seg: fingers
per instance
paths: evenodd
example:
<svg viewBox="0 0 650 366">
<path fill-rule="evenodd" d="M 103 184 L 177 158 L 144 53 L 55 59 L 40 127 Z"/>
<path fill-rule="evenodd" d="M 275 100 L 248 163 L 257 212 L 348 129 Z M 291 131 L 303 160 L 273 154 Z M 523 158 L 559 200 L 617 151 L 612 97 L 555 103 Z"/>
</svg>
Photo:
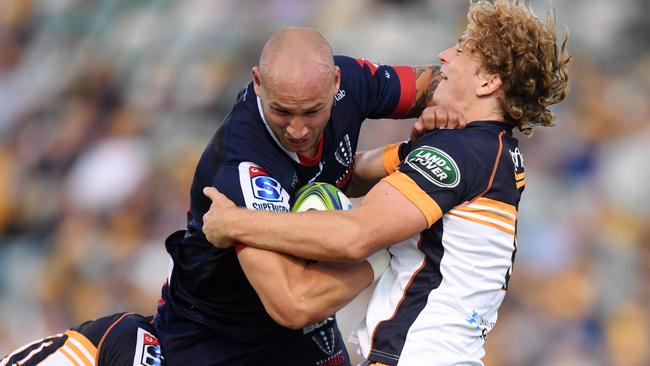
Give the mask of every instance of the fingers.
<svg viewBox="0 0 650 366">
<path fill-rule="evenodd" d="M 414 124 L 413 129 L 419 132 L 424 132 L 425 130 L 424 122 L 422 121 L 421 117 L 419 117 Z"/>
<path fill-rule="evenodd" d="M 221 197 L 223 197 L 223 193 L 222 195 L 216 188 L 212 187 L 204 187 L 203 192 L 203 194 L 209 198 L 213 201 L 220 198 Z"/>
<path fill-rule="evenodd" d="M 438 128 L 459 129 L 465 127 L 466 123 L 465 117 L 462 113 L 455 110 L 439 106 L 434 106 L 432 107 L 427 107 L 422 113 L 418 121 L 421 121 L 423 130 L 428 131 Z"/>
<path fill-rule="evenodd" d="M 414 124 L 411 132 L 410 137 L 411 141 L 415 141 L 421 137 L 427 131 L 425 127 L 424 123 L 421 118 L 422 117 L 419 117 Z"/>
</svg>

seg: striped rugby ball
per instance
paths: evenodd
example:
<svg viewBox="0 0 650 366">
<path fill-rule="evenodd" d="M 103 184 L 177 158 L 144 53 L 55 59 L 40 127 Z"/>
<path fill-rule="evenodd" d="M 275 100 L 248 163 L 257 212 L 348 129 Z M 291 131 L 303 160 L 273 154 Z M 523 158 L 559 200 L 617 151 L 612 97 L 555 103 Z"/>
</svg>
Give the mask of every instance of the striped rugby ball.
<svg viewBox="0 0 650 366">
<path fill-rule="evenodd" d="M 352 204 L 345 194 L 336 187 L 330 184 L 321 182 L 313 182 L 305 185 L 296 192 L 294 204 L 292 208 L 292 212 L 302 212 L 312 210 L 317 210 L 321 211 L 328 210 L 348 210 L 352 208 Z"/>
</svg>

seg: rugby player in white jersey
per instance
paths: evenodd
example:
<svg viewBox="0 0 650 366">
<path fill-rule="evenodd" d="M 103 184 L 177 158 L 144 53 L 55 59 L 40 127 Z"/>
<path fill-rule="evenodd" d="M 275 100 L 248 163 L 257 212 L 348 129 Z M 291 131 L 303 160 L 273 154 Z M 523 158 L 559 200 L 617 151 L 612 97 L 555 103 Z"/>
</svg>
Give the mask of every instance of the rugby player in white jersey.
<svg viewBox="0 0 650 366">
<path fill-rule="evenodd" d="M 514 127 L 530 136 L 533 125 L 551 126 L 554 117 L 547 107 L 563 101 L 568 91 L 566 40 L 558 44 L 553 12 L 545 19 L 537 18 L 522 1 L 512 0 L 470 1 L 467 27 L 456 44 L 440 53 L 442 79 L 433 95 L 434 104 L 462 112 L 469 122 L 464 130 L 438 130 L 426 134 L 418 140 L 386 149 L 383 161 L 359 159 L 356 164 L 373 163 L 360 167 L 380 181 L 369 192 L 360 206 L 349 211 L 281 214 L 249 211 L 237 208 L 213 188 L 203 190 L 213 201 L 212 209 L 204 216 L 203 230 L 214 245 L 224 248 L 238 242 L 255 247 L 322 261 L 359 261 L 379 249 L 388 247 L 393 256 L 390 267 L 381 278 L 372 296 L 364 322 L 356 334 L 366 364 L 409 365 L 482 365 L 485 338 L 497 321 L 497 310 L 505 296 L 516 250 L 516 227 L 520 197 L 525 185 L 523 156 L 512 133 Z"/>
</svg>

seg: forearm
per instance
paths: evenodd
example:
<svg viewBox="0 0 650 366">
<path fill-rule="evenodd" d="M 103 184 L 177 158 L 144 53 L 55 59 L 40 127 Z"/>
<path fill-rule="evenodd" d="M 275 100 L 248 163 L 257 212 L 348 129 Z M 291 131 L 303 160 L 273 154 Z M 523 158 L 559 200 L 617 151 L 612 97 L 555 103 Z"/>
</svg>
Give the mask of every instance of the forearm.
<svg viewBox="0 0 650 366">
<path fill-rule="evenodd" d="M 361 152 L 356 154 L 352 177 L 349 185 L 346 191 L 347 197 L 360 197 L 366 194 L 379 180 L 388 175 L 388 173 L 384 166 L 383 158 L 385 147 L 381 147 L 373 150 Z"/>
<path fill-rule="evenodd" d="M 416 76 L 416 92 L 415 101 L 413 106 L 406 115 L 405 118 L 412 118 L 419 117 L 424 109 L 429 106 L 433 106 L 433 94 L 441 79 L 440 69 L 440 65 L 429 65 L 425 66 L 417 66 L 412 68 Z"/>
<path fill-rule="evenodd" d="M 376 250 L 370 246 L 368 231 L 373 229 L 365 227 L 350 211 L 310 212 L 283 214 L 232 208 L 228 215 L 225 215 L 224 225 L 226 236 L 232 239 L 258 248 L 281 252 L 304 258 L 326 261 L 343 262 L 352 262 L 361 260 Z"/>
<path fill-rule="evenodd" d="M 383 178 L 395 172 L 401 161 L 405 157 L 408 152 L 409 146 L 409 141 L 404 142 L 398 142 L 366 152 L 358 153 L 352 176 L 351 185 L 348 189 L 347 194 L 351 197 L 359 197 L 367 194 L 369 190 Z"/>
</svg>

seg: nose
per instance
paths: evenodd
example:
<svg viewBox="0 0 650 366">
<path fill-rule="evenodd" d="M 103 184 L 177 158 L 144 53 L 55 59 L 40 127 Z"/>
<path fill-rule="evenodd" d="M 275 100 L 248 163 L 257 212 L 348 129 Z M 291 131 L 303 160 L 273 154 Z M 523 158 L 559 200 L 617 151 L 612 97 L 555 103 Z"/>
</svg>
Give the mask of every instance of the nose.
<svg viewBox="0 0 650 366">
<path fill-rule="evenodd" d="M 293 139 L 299 140 L 305 137 L 308 133 L 308 129 L 304 122 L 303 122 L 301 118 L 296 116 L 292 118 L 286 129 L 287 134 Z"/>
<path fill-rule="evenodd" d="M 448 60 L 448 52 L 453 48 L 451 47 L 449 48 L 444 50 L 440 52 L 438 56 L 440 60 L 441 64 L 443 64 L 447 62 Z"/>
</svg>

